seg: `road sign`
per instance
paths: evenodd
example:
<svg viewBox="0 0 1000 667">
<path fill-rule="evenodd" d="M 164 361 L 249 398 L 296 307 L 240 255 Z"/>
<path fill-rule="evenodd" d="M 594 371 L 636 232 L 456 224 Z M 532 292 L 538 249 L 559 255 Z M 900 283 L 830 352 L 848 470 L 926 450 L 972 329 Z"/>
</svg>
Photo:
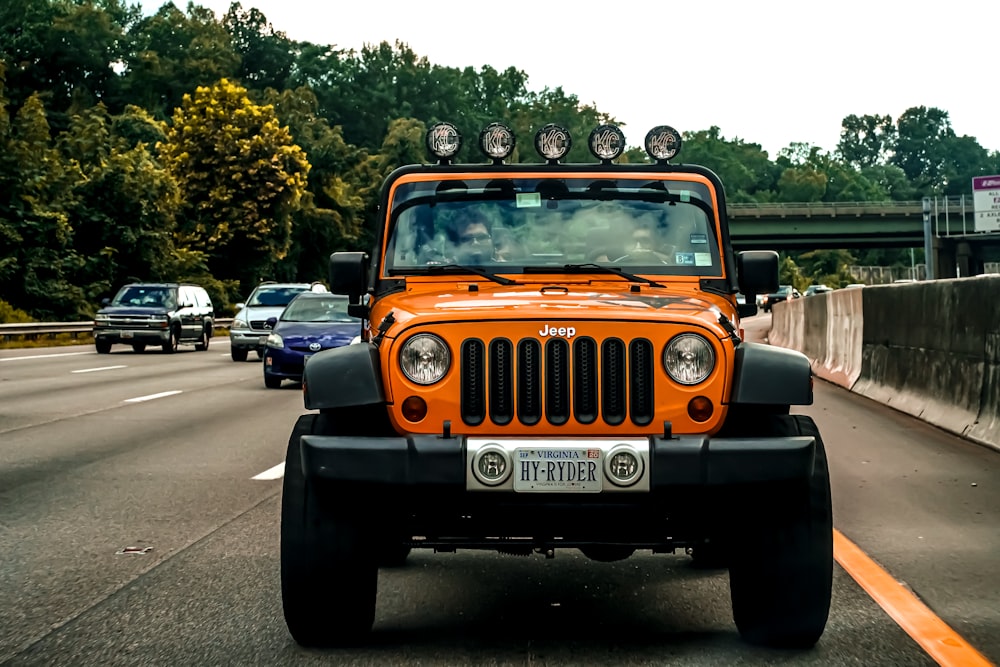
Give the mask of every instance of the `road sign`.
<svg viewBox="0 0 1000 667">
<path fill-rule="evenodd" d="M 1000 175 L 993 176 L 973 177 L 974 226 L 976 232 L 1000 232 Z"/>
</svg>

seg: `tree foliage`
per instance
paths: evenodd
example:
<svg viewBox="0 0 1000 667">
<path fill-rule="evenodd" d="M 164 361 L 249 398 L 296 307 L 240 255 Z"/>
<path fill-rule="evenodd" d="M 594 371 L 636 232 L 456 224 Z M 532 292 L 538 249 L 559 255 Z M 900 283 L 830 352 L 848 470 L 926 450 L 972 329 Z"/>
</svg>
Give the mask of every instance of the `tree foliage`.
<svg viewBox="0 0 1000 667">
<path fill-rule="evenodd" d="M 379 224 L 378 195 L 383 178 L 401 164 L 427 161 L 423 131 L 436 121 L 454 122 L 465 138 L 458 161 L 483 162 L 477 143 L 479 130 L 495 120 L 510 125 L 518 139 L 512 162 L 538 162 L 532 144 L 536 131 L 548 122 L 567 126 L 574 142 L 567 161 L 593 161 L 585 144 L 592 128 L 616 119 L 561 87 L 531 90 L 528 73 L 513 67 L 440 67 L 399 41 L 369 44 L 357 51 L 290 39 L 258 9 L 235 1 L 221 18 L 201 5 L 166 2 L 149 16 L 125 0 L 8 0 L 0 4 L 0 293 L 9 306 L 42 318 L 75 317 L 92 311 L 94 299 L 130 279 L 196 279 L 207 284 L 223 308 L 261 278 L 311 281 L 325 277 L 328 254 L 337 250 L 371 250 Z M 684 131 L 681 162 L 705 165 L 720 176 L 729 202 L 902 200 L 967 193 L 973 176 L 1000 173 L 1000 154 L 953 130 L 947 111 L 919 105 L 898 115 L 857 113 L 844 117 L 835 152 L 796 142 L 771 157 L 754 142 L 724 136 L 720 127 Z M 827 250 L 783 257 L 783 283 L 834 280 L 849 255 Z M 860 262 L 911 260 L 895 251 L 856 253 Z M 649 162 L 641 147 L 632 145 L 619 161 L 627 163 Z M 639 144 L 649 128 L 624 128 L 631 144 Z"/>
<path fill-rule="evenodd" d="M 273 106 L 253 104 L 247 95 L 246 89 L 226 79 L 210 87 L 198 87 L 192 95 L 185 95 L 182 105 L 175 112 L 165 141 L 159 145 L 160 157 L 185 194 L 175 234 L 180 245 L 207 253 L 210 271 L 218 277 L 238 279 L 245 285 L 271 273 L 290 250 L 292 214 L 299 209 L 310 166 L 304 151 L 295 143 L 287 126 L 280 125 Z"/>
</svg>

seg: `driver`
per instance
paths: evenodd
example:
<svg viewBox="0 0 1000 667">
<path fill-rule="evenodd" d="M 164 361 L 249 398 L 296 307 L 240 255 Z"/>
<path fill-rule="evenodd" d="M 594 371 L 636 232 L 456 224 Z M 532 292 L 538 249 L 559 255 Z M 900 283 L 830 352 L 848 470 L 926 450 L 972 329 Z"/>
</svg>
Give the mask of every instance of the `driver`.
<svg viewBox="0 0 1000 667">
<path fill-rule="evenodd" d="M 460 213 L 448 231 L 455 248 L 455 263 L 471 265 L 504 261 L 498 257 L 491 232 L 491 223 L 479 212 L 474 209 L 470 209 Z"/>
</svg>

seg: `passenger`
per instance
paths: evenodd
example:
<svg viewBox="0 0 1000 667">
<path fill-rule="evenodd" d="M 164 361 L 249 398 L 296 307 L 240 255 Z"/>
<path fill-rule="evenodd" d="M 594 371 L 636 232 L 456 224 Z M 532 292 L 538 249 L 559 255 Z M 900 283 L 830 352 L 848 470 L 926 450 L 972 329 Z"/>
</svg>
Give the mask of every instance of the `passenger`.
<svg viewBox="0 0 1000 667">
<path fill-rule="evenodd" d="M 661 263 L 665 264 L 672 263 L 671 255 L 660 251 L 665 249 L 662 245 L 656 229 L 652 224 L 639 223 L 633 230 L 630 242 L 627 244 L 625 254 L 617 258 L 612 258 L 608 261 L 641 264 L 656 264 Z"/>
</svg>

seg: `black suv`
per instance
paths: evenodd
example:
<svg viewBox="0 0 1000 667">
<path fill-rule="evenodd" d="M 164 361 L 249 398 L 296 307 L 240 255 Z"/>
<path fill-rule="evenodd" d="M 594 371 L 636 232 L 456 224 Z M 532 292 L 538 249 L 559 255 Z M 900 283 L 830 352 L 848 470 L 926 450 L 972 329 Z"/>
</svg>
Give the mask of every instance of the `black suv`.
<svg viewBox="0 0 1000 667">
<path fill-rule="evenodd" d="M 113 299 L 103 299 L 101 308 L 95 316 L 93 333 L 97 353 L 108 354 L 115 343 L 131 345 L 135 352 L 142 353 L 148 345 L 158 345 L 166 353 L 174 353 L 181 343 L 193 343 L 198 351 L 207 350 L 214 328 L 214 308 L 209 296 L 202 286 L 184 283 L 136 283 L 123 286 Z"/>
</svg>

